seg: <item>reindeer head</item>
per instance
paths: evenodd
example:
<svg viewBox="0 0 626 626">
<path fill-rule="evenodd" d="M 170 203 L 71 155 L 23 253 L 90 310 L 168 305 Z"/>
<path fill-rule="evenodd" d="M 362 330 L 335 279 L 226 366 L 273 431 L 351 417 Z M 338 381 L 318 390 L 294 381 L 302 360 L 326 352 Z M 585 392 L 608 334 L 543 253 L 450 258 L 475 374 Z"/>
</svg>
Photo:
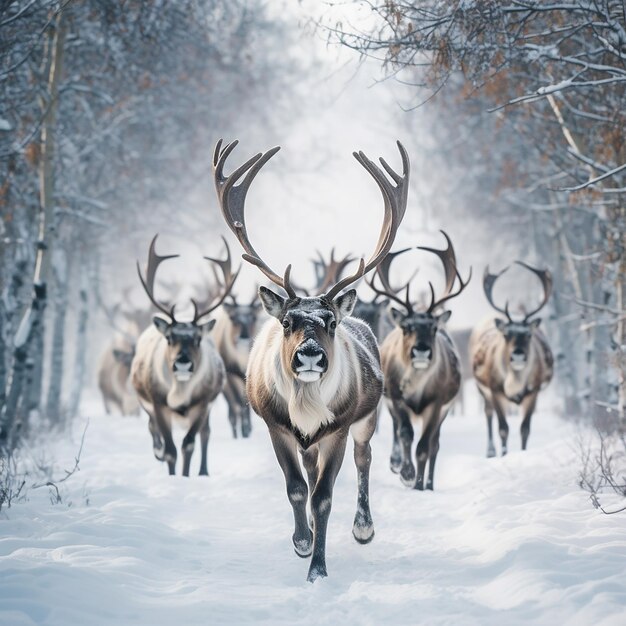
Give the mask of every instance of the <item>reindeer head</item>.
<svg viewBox="0 0 626 626">
<path fill-rule="evenodd" d="M 261 302 L 256 297 L 248 304 L 239 304 L 234 297 L 231 297 L 232 302 L 224 302 L 223 307 L 231 322 L 232 333 L 231 338 L 234 344 L 240 341 L 247 341 L 252 339 L 256 333 L 258 318 L 261 306 Z"/>
<path fill-rule="evenodd" d="M 222 148 L 221 139 L 216 145 L 213 162 L 215 184 L 223 215 L 232 232 L 236 235 L 245 251 L 243 258 L 257 267 L 274 283 L 286 292 L 286 297 L 264 287 L 259 288 L 259 296 L 265 310 L 282 325 L 281 357 L 283 369 L 301 382 L 308 383 L 319 381 L 328 370 L 333 357 L 333 348 L 338 325 L 352 312 L 356 299 L 356 292 L 353 288 L 344 293 L 341 292 L 379 264 L 390 249 L 406 209 L 409 172 L 408 156 L 402 145 L 398 142 L 403 164 L 403 176 L 398 175 L 381 157 L 381 164 L 396 184 L 392 184 L 382 170 L 361 152 L 353 153 L 356 159 L 376 181 L 384 199 L 385 215 L 377 246 L 367 263 L 362 258 L 355 273 L 340 279 L 334 266 L 332 281 L 320 278 L 323 292 L 314 297 L 299 297 L 290 281 L 291 264 L 286 269 L 283 276 L 278 275 L 260 257 L 249 240 L 245 223 L 245 198 L 251 182 L 263 166 L 280 148 L 274 148 L 265 153 L 258 153 L 226 178 L 223 173 L 225 161 L 236 145 L 236 141 Z M 333 264 L 342 268 L 342 261 Z M 245 174 L 243 181 L 235 185 Z"/>
<path fill-rule="evenodd" d="M 450 311 L 435 313 L 445 302 L 459 295 L 467 286 L 471 278 L 471 269 L 468 277 L 464 282 L 457 269 L 455 253 L 451 240 L 445 232 L 441 231 L 446 239 L 448 248 L 441 250 L 420 246 L 416 248 L 434 253 L 443 263 L 446 281 L 445 292 L 440 298 L 436 298 L 433 284 L 429 283 L 431 295 L 431 303 L 425 311 L 416 311 L 409 295 L 411 279 L 399 289 L 392 288 L 389 278 L 389 270 L 392 262 L 395 258 L 411 249 L 409 248 L 388 254 L 378 268 L 374 277 L 368 284 L 378 295 L 385 296 L 403 307 L 404 311 L 391 307 L 391 315 L 394 322 L 403 332 L 403 355 L 407 363 L 411 364 L 413 368 L 420 370 L 428 369 L 433 361 L 436 336 L 438 331 L 450 317 Z M 382 289 L 378 288 L 374 282 L 377 276 L 382 284 Z M 454 293 L 453 289 L 458 277 L 459 287 Z M 405 290 L 404 301 L 397 294 Z"/>
<path fill-rule="evenodd" d="M 520 321 L 514 321 L 510 315 L 508 301 L 503 310 L 494 303 L 492 293 L 495 282 L 506 271 L 508 267 L 496 274 L 490 274 L 487 266 L 483 278 L 483 288 L 488 301 L 495 310 L 505 315 L 507 319 L 496 318 L 495 325 L 502 334 L 505 341 L 505 358 L 513 370 L 522 370 L 526 365 L 528 359 L 533 332 L 540 326 L 541 318 L 530 319 L 543 308 L 549 299 L 552 288 L 552 277 L 549 271 L 535 268 L 521 261 L 514 261 L 520 266 L 524 267 L 538 276 L 542 284 L 544 293 L 541 303 Z"/>
<path fill-rule="evenodd" d="M 385 318 L 389 304 L 389 299 L 382 298 L 377 294 L 372 300 L 367 301 L 359 296 L 356 303 L 353 311 L 353 315 L 367 322 L 377 335 L 380 327 L 381 320 Z"/>
<path fill-rule="evenodd" d="M 130 368 L 133 359 L 135 355 L 135 347 L 133 343 L 131 350 L 122 350 L 117 348 L 113 349 L 113 356 L 116 362 L 125 367 Z"/>
<path fill-rule="evenodd" d="M 224 277 L 222 293 L 215 296 L 204 310 L 199 310 L 196 301 L 192 299 L 194 310 L 193 320 L 183 322 L 176 319 L 174 314 L 175 304 L 168 310 L 165 306 L 157 301 L 154 296 L 154 286 L 157 267 L 165 260 L 177 257 L 177 255 L 160 256 L 156 254 L 155 247 L 158 234 L 154 236 L 150 246 L 146 276 L 145 280 L 138 262 L 137 267 L 140 280 L 149 298 L 153 304 L 162 314 L 153 317 L 153 322 L 158 331 L 164 336 L 167 342 L 166 356 L 168 368 L 179 382 L 187 382 L 198 368 L 202 359 L 201 345 L 202 339 L 214 326 L 216 320 L 200 321 L 219 306 L 231 291 L 239 272 L 232 274 L 230 260 L 230 251 L 225 239 L 227 255 L 226 260 L 221 260 L 205 257 L 209 261 L 219 266 L 222 270 Z"/>
<path fill-rule="evenodd" d="M 334 340 L 337 327 L 341 320 L 351 313 L 356 300 L 356 291 L 352 289 L 332 300 L 322 297 L 307 297 L 291 299 L 285 298 L 262 286 L 258 292 L 265 311 L 281 323 L 283 330 L 283 341 L 281 347 L 281 356 L 285 372 L 290 370 L 294 377 L 304 382 L 318 381 L 327 370 L 332 357 Z"/>
</svg>

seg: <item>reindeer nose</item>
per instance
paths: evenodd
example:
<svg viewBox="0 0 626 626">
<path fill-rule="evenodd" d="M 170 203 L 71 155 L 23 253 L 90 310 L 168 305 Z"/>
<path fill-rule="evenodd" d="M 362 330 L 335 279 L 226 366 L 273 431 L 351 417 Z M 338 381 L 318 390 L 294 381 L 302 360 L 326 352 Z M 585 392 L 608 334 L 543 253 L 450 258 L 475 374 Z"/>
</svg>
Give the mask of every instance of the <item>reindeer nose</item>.
<svg viewBox="0 0 626 626">
<path fill-rule="evenodd" d="M 412 358 L 425 358 L 430 359 L 432 355 L 432 350 L 429 345 L 420 342 L 412 348 L 411 352 Z"/>
<path fill-rule="evenodd" d="M 523 349 L 518 347 L 517 347 L 512 351 L 513 356 L 518 357 L 518 358 L 521 357 L 525 356 L 525 353 Z"/>
<path fill-rule="evenodd" d="M 179 372 L 188 372 L 192 370 L 193 363 L 187 354 L 183 353 L 178 357 L 174 363 L 174 369 Z"/>
<path fill-rule="evenodd" d="M 319 346 L 315 345 L 311 342 L 307 342 L 296 351 L 293 365 L 293 369 L 298 372 L 307 371 L 325 372 L 328 366 L 327 358 L 325 353 Z"/>
</svg>

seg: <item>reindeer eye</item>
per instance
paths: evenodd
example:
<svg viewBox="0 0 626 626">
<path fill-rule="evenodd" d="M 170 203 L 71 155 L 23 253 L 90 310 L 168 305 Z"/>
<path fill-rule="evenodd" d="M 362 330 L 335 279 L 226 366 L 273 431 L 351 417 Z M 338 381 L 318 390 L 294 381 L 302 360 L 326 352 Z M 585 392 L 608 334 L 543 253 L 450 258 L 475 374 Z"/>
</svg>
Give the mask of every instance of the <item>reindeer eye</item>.
<svg viewBox="0 0 626 626">
<path fill-rule="evenodd" d="M 290 323 L 289 319 L 285 318 L 284 320 L 283 318 L 282 324 L 285 329 L 287 329 L 290 327 Z"/>
<path fill-rule="evenodd" d="M 329 329 L 332 331 L 334 331 L 336 329 L 337 325 L 336 321 L 334 320 L 332 320 L 329 325 Z"/>
</svg>

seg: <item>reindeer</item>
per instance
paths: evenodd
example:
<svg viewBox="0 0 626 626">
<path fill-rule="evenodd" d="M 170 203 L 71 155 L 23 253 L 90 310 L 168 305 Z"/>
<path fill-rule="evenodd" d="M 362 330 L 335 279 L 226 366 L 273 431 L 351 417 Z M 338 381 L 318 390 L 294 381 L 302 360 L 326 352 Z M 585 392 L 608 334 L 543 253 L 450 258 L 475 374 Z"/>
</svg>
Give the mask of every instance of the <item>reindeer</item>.
<svg viewBox="0 0 626 626">
<path fill-rule="evenodd" d="M 117 409 L 121 415 L 138 415 L 139 405 L 135 391 L 129 387 L 130 370 L 135 348 L 135 338 L 117 333 L 103 353 L 98 367 L 98 384 L 103 400 L 106 413 L 110 414 L 112 409 Z"/>
<path fill-rule="evenodd" d="M 458 409 L 461 415 L 465 415 L 466 410 L 465 393 L 465 383 L 470 380 L 473 376 L 472 366 L 469 351 L 469 342 L 472 330 L 471 326 L 462 328 L 450 329 L 448 332 L 453 342 L 456 347 L 460 358 L 461 372 L 461 385 L 454 404 L 451 409 L 451 414 L 455 415 Z"/>
<path fill-rule="evenodd" d="M 209 335 L 216 320 L 201 321 L 221 304 L 230 292 L 239 272 L 227 276 L 224 270 L 225 286 L 220 296 L 205 309 L 200 310 L 193 299 L 194 315 L 191 322 L 183 322 L 176 319 L 174 314 L 175 304 L 169 309 L 155 299 L 154 292 L 154 280 L 159 263 L 179 255 L 160 256 L 155 252 L 156 235 L 150 245 L 146 278 L 142 275 L 138 262 L 137 267 L 141 283 L 151 302 L 165 317 L 155 316 L 152 324 L 139 337 L 131 370 L 132 381 L 142 406 L 149 415 L 149 429 L 153 439 L 153 452 L 158 461 L 167 461 L 170 476 L 175 474 L 177 452 L 172 437 L 172 420 L 178 420 L 186 425 L 187 431 L 182 444 L 183 464 L 182 475 L 188 476 L 197 432 L 201 439 L 201 455 L 200 475 L 208 475 L 207 460 L 207 449 L 210 431 L 209 416 L 211 405 L 223 387 L 225 375 L 224 364 Z M 221 266 L 223 262 L 206 256 L 209 261 Z"/>
<path fill-rule="evenodd" d="M 553 374 L 553 356 L 545 336 L 539 328 L 541 318 L 530 319 L 548 303 L 552 288 L 551 272 L 533 267 L 521 261 L 514 262 L 530 271 L 540 279 L 544 293 L 541 303 L 520 321 L 514 321 L 509 312 L 508 302 L 503 310 L 494 303 L 492 293 L 495 282 L 509 267 L 496 274 L 490 274 L 487 266 L 483 279 L 483 288 L 489 304 L 506 318 L 499 317 L 487 319 L 475 328 L 470 339 L 470 350 L 474 375 L 479 391 L 483 397 L 487 422 L 488 438 L 487 457 L 494 457 L 496 452 L 493 440 L 492 421 L 494 408 L 497 414 L 503 457 L 507 452 L 508 426 L 506 415 L 509 403 L 519 405 L 523 416 L 521 426 L 521 449 L 526 450 L 530 428 L 530 424 L 540 390 L 550 382 Z"/>
<path fill-rule="evenodd" d="M 215 344 L 225 365 L 226 379 L 222 392 L 227 403 L 229 420 L 234 438 L 239 434 L 246 439 L 251 434 L 251 420 L 249 406 L 245 392 L 245 373 L 252 339 L 256 333 L 257 321 L 261 306 L 256 295 L 249 304 L 238 303 L 232 291 L 216 316 L 216 323 L 212 333 Z M 210 302 L 226 286 L 213 265 L 214 282 L 206 281 L 202 287 L 204 295 L 199 304 L 199 309 Z M 231 259 L 228 253 L 226 260 L 220 262 L 228 277 L 231 275 Z"/>
<path fill-rule="evenodd" d="M 226 368 L 226 381 L 223 392 L 228 405 L 229 418 L 234 439 L 240 434 L 244 438 L 249 437 L 252 429 L 250 410 L 245 389 L 245 374 L 249 357 L 252 340 L 256 334 L 261 304 L 256 295 L 249 304 L 238 303 L 235 297 L 231 296 L 231 302 L 224 302 L 213 332 L 215 343 Z"/>
<path fill-rule="evenodd" d="M 285 476 L 287 492 L 294 514 L 295 530 L 292 539 L 296 554 L 302 557 L 312 556 L 307 578 L 311 582 L 327 575 L 325 544 L 334 483 L 341 466 L 349 431 L 354 439 L 354 455 L 358 479 L 357 507 L 352 532 L 358 543 L 369 543 L 375 534 L 369 504 L 369 471 L 371 460 L 370 440 L 376 426 L 376 411 L 383 385 L 377 344 L 371 329 L 363 322 L 350 316 L 356 300 L 356 290 L 343 291 L 379 264 L 391 247 L 406 209 L 409 173 L 408 154 L 398 141 L 403 167 L 402 177 L 381 158 L 382 165 L 395 184 L 391 183 L 382 170 L 361 152 L 353 155 L 375 180 L 384 198 L 385 218 L 375 251 L 367 262 L 361 259 L 356 272 L 341 279 L 322 295 L 299 297 L 290 281 L 291 265 L 287 266 L 283 276 L 278 275 L 260 257 L 249 240 L 244 217 L 245 198 L 251 183 L 262 167 L 280 148 L 257 154 L 227 177 L 223 173 L 225 161 L 237 144 L 233 142 L 223 147 L 221 139 L 216 145 L 213 161 L 214 180 L 223 216 L 245 251 L 243 258 L 257 267 L 267 278 L 286 292 L 286 297 L 264 287 L 259 288 L 259 298 L 270 318 L 262 327 L 254 342 L 247 370 L 247 391 L 251 406 L 267 424 L 278 462 Z M 313 529 L 309 528 L 306 511 L 309 492 Z M 308 479 L 308 489 L 299 464 L 298 451 L 301 456 Z"/>
<path fill-rule="evenodd" d="M 471 279 L 471 269 L 467 280 L 463 281 L 457 270 L 454 250 L 448 235 L 442 231 L 447 241 L 447 248 L 443 250 L 423 247 L 418 248 L 435 254 L 443 263 L 446 279 L 446 287 L 443 296 L 436 298 L 433 286 L 430 282 L 431 302 L 425 311 L 415 311 L 409 295 L 410 281 L 405 285 L 406 293 L 403 301 L 390 286 L 389 271 L 393 259 L 411 249 L 409 248 L 390 254 L 378 268 L 376 274 L 384 289 L 377 288 L 374 277 L 369 283 L 373 290 L 403 307 L 404 311 L 391 307 L 391 314 L 396 326 L 381 344 L 381 357 L 385 383 L 385 401 L 393 421 L 394 429 L 390 468 L 395 473 L 399 473 L 401 481 L 407 486 L 423 491 L 427 460 L 429 465 L 426 489 L 434 490 L 434 470 L 438 452 L 441 426 L 460 387 L 461 376 L 459 355 L 450 337 L 443 326 L 450 317 L 450 311 L 435 313 L 445 302 L 461 294 Z M 411 458 L 411 452 L 414 435 L 412 421 L 420 418 L 423 422 L 421 435 L 416 448 L 417 474 Z M 459 282 L 457 290 L 453 291 L 457 277 Z"/>
<path fill-rule="evenodd" d="M 113 308 L 106 306 L 101 298 L 98 289 L 96 295 L 98 303 L 114 332 L 113 336 L 101 356 L 98 369 L 98 383 L 107 415 L 116 409 L 122 415 L 139 415 L 139 404 L 135 392 L 129 385 L 131 363 L 135 353 L 135 344 L 140 331 L 134 319 L 125 313 L 121 313 L 121 303 L 117 303 Z M 120 314 L 122 318 L 120 323 Z"/>
</svg>

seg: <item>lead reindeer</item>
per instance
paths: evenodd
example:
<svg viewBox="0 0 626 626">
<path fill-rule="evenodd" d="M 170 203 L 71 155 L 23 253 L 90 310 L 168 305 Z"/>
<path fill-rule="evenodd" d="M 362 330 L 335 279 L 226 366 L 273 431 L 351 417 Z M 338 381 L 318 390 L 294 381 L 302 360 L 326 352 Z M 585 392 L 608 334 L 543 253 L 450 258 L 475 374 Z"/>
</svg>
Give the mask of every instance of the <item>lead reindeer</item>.
<svg viewBox="0 0 626 626">
<path fill-rule="evenodd" d="M 264 308 L 270 316 L 255 339 L 247 371 L 247 392 L 252 407 L 266 422 L 277 459 L 285 477 L 288 497 L 293 509 L 295 528 L 292 539 L 296 554 L 304 558 L 312 555 L 307 579 L 312 582 L 327 575 L 325 551 L 327 527 L 332 503 L 333 486 L 343 460 L 348 434 L 352 433 L 358 480 L 357 508 L 352 531 L 357 542 L 368 543 L 375 535 L 369 504 L 369 471 L 371 460 L 370 440 L 376 426 L 376 411 L 383 385 L 376 340 L 369 327 L 362 321 L 349 317 L 356 300 L 356 290 L 342 291 L 378 265 L 390 249 L 406 208 L 410 160 L 399 142 L 404 174 L 399 175 L 381 158 L 382 165 L 395 184 L 391 183 L 382 171 L 361 152 L 353 155 L 375 180 L 383 196 L 385 211 L 384 222 L 375 251 L 367 262 L 361 259 L 356 272 L 338 281 L 322 295 L 315 297 L 298 297 L 290 281 L 291 264 L 281 277 L 261 259 L 250 242 L 245 223 L 244 210 L 246 194 L 254 178 L 263 166 L 280 148 L 257 154 L 227 177 L 223 173 L 225 161 L 236 145 L 236 141 L 225 146 L 219 141 L 216 146 L 213 161 L 215 185 L 224 218 L 245 251 L 243 258 L 256 266 L 273 282 L 286 292 L 286 297 L 260 286 L 259 295 Z M 309 528 L 306 512 L 309 493 L 313 528 Z M 299 463 L 299 452 L 308 478 L 308 490 Z"/>
<path fill-rule="evenodd" d="M 418 248 L 435 254 L 443 263 L 446 280 L 445 292 L 436 299 L 434 288 L 430 282 L 431 300 L 425 311 L 416 311 L 409 295 L 410 281 L 406 284 L 405 300 L 400 299 L 390 285 L 389 270 L 393 259 L 410 249 L 390 253 L 375 273 L 384 287 L 381 291 L 372 280 L 370 284 L 373 290 L 403 307 L 404 311 L 392 308 L 391 313 L 396 326 L 381 344 L 381 357 L 385 383 L 385 400 L 393 421 L 393 445 L 390 460 L 391 471 L 398 474 L 405 485 L 419 490 L 434 489 L 434 473 L 442 424 L 461 385 L 461 367 L 458 352 L 444 326 L 450 315 L 449 311 L 437 313 L 444 303 L 459 295 L 466 287 L 471 277 L 471 271 L 466 281 L 462 280 L 457 270 L 454 250 L 448 235 L 442 231 L 447 241 L 447 248 L 443 250 L 423 247 Z M 414 434 L 412 421 L 422 419 L 422 432 L 415 451 L 417 471 L 411 459 Z M 425 484 L 425 474 L 428 461 L 428 477 Z M 453 291 L 457 277 L 460 285 Z"/>
<path fill-rule="evenodd" d="M 519 405 L 522 413 L 521 436 L 522 450 L 526 450 L 532 415 L 536 406 L 539 391 L 549 383 L 553 374 L 553 356 L 545 336 L 539 329 L 540 318 L 532 319 L 548 302 L 552 289 L 552 277 L 549 271 L 536 268 L 518 260 L 516 263 L 532 272 L 540 279 L 543 289 L 543 297 L 539 305 L 519 321 L 514 321 L 509 312 L 508 302 L 503 309 L 494 304 L 492 293 L 495 282 L 508 268 L 491 275 L 486 267 L 483 279 L 483 287 L 487 300 L 494 309 L 505 316 L 487 319 L 473 330 L 470 340 L 470 351 L 475 379 L 479 390 L 484 399 L 488 433 L 487 457 L 495 456 L 496 452 L 493 440 L 492 421 L 494 408 L 497 416 L 503 456 L 507 453 L 508 427 L 506 416 L 509 403 Z"/>
<path fill-rule="evenodd" d="M 186 322 L 177 320 L 174 315 L 175 305 L 168 309 L 156 300 L 154 293 L 154 284 L 157 267 L 166 259 L 174 258 L 179 255 L 159 256 L 155 252 L 156 235 L 150 245 L 146 278 L 142 276 L 138 263 L 137 268 L 141 282 L 150 300 L 164 317 L 156 315 L 153 319 L 153 326 L 148 327 L 138 339 L 131 371 L 132 381 L 142 406 L 149 415 L 149 427 L 153 440 L 153 452 L 158 461 L 167 461 L 170 476 L 174 474 L 177 457 L 177 452 L 172 436 L 172 422 L 179 421 L 187 430 L 182 445 L 183 463 L 182 474 L 188 477 L 196 436 L 199 431 L 201 440 L 201 456 L 200 475 L 208 475 L 207 450 L 210 431 L 209 416 L 211 405 L 223 387 L 225 375 L 223 362 L 209 335 L 216 320 L 201 321 L 220 305 L 233 287 L 237 274 L 225 274 L 224 289 L 205 310 L 199 311 L 196 303 L 193 299 L 194 313 L 193 320 Z M 206 257 L 206 259 L 223 267 L 220 261 Z"/>
<path fill-rule="evenodd" d="M 222 310 L 218 316 L 214 331 L 215 343 L 225 365 L 226 371 L 226 381 L 223 392 L 228 405 L 229 419 L 234 439 L 240 434 L 243 438 L 249 438 L 252 428 L 250 409 L 245 389 L 245 374 L 250 353 L 252 340 L 256 333 L 261 304 L 256 297 L 249 304 L 239 303 L 233 296 L 231 302 L 224 302 Z"/>
</svg>

